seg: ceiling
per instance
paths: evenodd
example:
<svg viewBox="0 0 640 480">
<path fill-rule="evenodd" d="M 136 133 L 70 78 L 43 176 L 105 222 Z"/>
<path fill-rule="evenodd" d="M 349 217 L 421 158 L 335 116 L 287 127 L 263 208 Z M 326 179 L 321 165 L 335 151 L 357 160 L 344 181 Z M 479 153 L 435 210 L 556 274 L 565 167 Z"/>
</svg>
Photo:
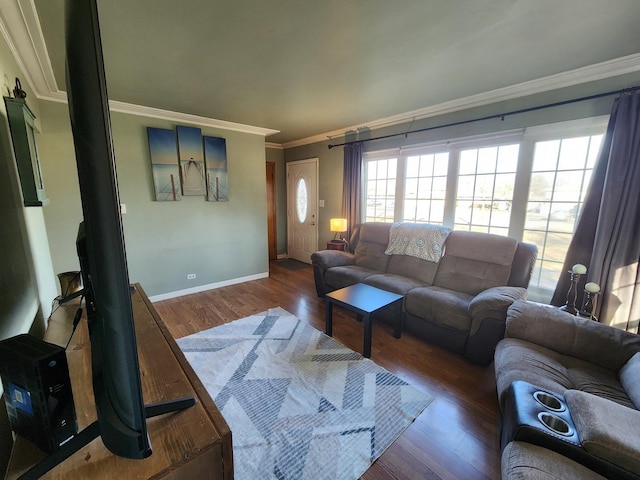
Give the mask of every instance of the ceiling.
<svg viewBox="0 0 640 480">
<path fill-rule="evenodd" d="M 292 142 L 438 105 L 631 55 L 640 71 L 640 0 L 627 0 L 185 0 L 98 0 L 109 99 L 280 131 L 265 140 L 287 146 Z M 34 0 L 57 89 L 64 90 L 64 0 Z M 25 5 L 26 0 L 11 0 Z"/>
</svg>

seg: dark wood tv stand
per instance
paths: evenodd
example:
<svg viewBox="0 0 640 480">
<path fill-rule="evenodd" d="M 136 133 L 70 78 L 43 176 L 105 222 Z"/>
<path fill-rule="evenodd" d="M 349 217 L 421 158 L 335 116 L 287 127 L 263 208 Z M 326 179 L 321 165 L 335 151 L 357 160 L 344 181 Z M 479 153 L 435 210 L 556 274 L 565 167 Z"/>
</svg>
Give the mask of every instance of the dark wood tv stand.
<svg viewBox="0 0 640 480">
<path fill-rule="evenodd" d="M 94 479 L 160 479 L 174 480 L 187 478 L 200 479 L 233 479 L 231 432 L 219 411 L 188 363 L 140 285 L 136 284 L 132 297 L 144 400 L 146 404 L 193 396 L 197 399 L 196 405 L 185 410 L 164 415 L 148 420 L 148 429 L 154 454 L 143 460 L 131 460 L 115 456 L 108 451 L 99 438 L 93 441 L 45 475 L 43 479 L 89 478 Z M 67 355 L 79 429 L 83 429 L 95 420 L 90 365 L 90 348 L 86 323 L 83 318 L 67 350 Z M 44 453 L 27 440 L 17 437 L 13 448 L 6 479 L 15 479 L 43 457 Z M 72 321 L 79 299 L 61 306 L 51 318 L 45 338 L 49 342 L 64 346 L 70 335 Z"/>
</svg>

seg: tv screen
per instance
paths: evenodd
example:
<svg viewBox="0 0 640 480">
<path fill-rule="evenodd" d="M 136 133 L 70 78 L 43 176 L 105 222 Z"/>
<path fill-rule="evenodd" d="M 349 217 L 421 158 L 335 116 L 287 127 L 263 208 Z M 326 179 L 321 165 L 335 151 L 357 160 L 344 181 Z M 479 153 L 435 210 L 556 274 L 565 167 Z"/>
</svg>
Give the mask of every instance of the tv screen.
<svg viewBox="0 0 640 480">
<path fill-rule="evenodd" d="M 93 385 L 100 435 L 106 447 L 116 455 L 131 458 L 145 458 L 152 453 L 147 433 L 144 402 L 142 396 L 127 263 L 114 156 L 97 8 L 95 0 L 66 0 L 66 16 L 67 94 L 76 158 L 84 221 L 79 233 L 77 246 L 81 260 L 92 354 Z"/>
</svg>

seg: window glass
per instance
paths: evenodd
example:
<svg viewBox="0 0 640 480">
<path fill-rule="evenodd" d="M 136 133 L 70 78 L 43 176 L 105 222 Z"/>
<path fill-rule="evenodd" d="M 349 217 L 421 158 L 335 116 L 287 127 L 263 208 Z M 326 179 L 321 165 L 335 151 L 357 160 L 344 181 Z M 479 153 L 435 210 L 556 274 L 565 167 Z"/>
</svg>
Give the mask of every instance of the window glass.
<svg viewBox="0 0 640 480">
<path fill-rule="evenodd" d="M 365 221 L 369 222 L 373 221 L 394 222 L 395 196 L 396 184 L 397 158 L 389 158 L 383 159 L 370 160 L 366 162 L 366 198 Z"/>
<path fill-rule="evenodd" d="M 307 191 L 305 179 L 301 178 L 298 182 L 296 190 L 296 206 L 298 221 L 303 224 L 306 219 L 307 215 Z"/>
<path fill-rule="evenodd" d="M 603 135 L 595 135 L 573 138 L 537 142 L 535 146 L 533 170 L 530 183 L 523 239 L 538 246 L 538 256 L 531 285 L 546 289 L 554 289 L 560 275 L 568 247 L 579 216 Z"/>
<path fill-rule="evenodd" d="M 435 224 L 442 224 L 444 220 L 444 202 L 446 194 L 446 178 L 448 170 L 448 152 L 435 154 L 428 154 L 408 157 L 404 186 L 403 213 L 403 221 L 423 222 Z"/>
<path fill-rule="evenodd" d="M 501 235 L 507 235 L 510 221 L 519 150 L 519 144 L 487 147 L 476 149 L 467 149 L 460 152 L 460 168 L 458 177 L 454 225 L 456 229 L 475 231 L 489 232 Z"/>
</svg>

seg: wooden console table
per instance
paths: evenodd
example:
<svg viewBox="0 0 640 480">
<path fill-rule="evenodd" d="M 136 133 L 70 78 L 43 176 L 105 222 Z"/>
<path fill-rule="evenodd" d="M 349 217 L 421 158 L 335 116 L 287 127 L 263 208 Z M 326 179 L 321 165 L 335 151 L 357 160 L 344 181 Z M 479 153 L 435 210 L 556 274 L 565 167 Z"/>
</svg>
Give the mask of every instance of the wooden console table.
<svg viewBox="0 0 640 480">
<path fill-rule="evenodd" d="M 189 479 L 233 479 L 232 446 L 230 429 L 198 378 L 195 374 L 141 287 L 137 283 L 132 298 L 144 400 L 146 404 L 193 396 L 197 399 L 196 405 L 183 411 L 171 413 L 148 420 L 148 428 L 153 454 L 145 460 L 124 459 L 111 454 L 98 437 L 41 478 L 50 479 L 89 478 L 93 480 L 106 479 L 164 479 L 168 480 Z M 79 429 L 83 429 L 96 419 L 93 395 L 90 362 L 90 348 L 86 320 L 83 318 L 68 347 L 67 354 Z M 26 471 L 45 454 L 27 440 L 17 436 L 14 444 L 6 479 L 13 480 Z M 74 301 L 60 307 L 51 318 L 45 340 L 64 347 L 71 331 L 71 325 L 78 303 Z"/>
</svg>

